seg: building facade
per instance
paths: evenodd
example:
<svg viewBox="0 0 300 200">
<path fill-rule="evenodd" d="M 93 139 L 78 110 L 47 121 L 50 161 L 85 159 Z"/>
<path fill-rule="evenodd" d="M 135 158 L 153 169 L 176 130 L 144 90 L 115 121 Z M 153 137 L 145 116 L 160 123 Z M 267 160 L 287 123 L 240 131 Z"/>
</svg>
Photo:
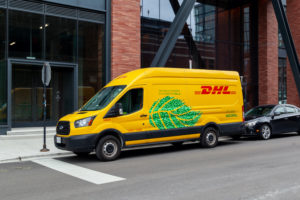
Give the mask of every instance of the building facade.
<svg viewBox="0 0 300 200">
<path fill-rule="evenodd" d="M 79 108 L 92 96 L 108 82 L 119 75 L 132 70 L 150 66 L 173 22 L 183 0 L 42 0 L 0 0 L 0 134 L 5 134 L 7 130 L 16 127 L 41 126 L 43 117 L 42 103 L 43 95 L 43 86 L 41 80 L 41 70 L 44 63 L 49 62 L 52 69 L 52 79 L 47 89 L 47 125 L 54 125 L 60 117 Z M 300 105 L 299 97 L 275 15 L 271 0 L 247 0 L 233 1 L 197 0 L 186 22 L 164 67 L 194 68 L 238 71 L 241 76 L 246 110 L 259 104 L 288 103 Z M 300 26 L 297 22 L 300 17 L 297 13 L 300 6 L 300 2 L 296 0 L 282 1 L 285 6 L 292 33 L 298 52 L 300 52 L 300 36 L 297 31 Z"/>
</svg>

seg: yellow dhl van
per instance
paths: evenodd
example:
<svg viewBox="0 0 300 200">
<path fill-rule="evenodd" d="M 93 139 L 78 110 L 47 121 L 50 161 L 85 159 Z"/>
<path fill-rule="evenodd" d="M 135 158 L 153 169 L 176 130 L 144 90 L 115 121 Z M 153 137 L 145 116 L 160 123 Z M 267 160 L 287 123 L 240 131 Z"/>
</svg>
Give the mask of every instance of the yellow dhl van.
<svg viewBox="0 0 300 200">
<path fill-rule="evenodd" d="M 57 133 L 54 138 L 56 147 L 60 149 L 72 151 L 78 155 L 87 154 L 95 150 L 97 156 L 100 160 L 107 161 L 116 159 L 123 148 L 162 143 L 171 143 L 178 145 L 185 141 L 199 140 L 203 147 L 216 147 L 219 136 L 239 136 L 243 119 L 243 99 L 240 78 L 238 72 L 226 71 L 163 68 L 147 68 L 129 72 L 118 77 L 108 84 L 85 104 L 80 110 L 61 118 L 57 125 Z"/>
</svg>

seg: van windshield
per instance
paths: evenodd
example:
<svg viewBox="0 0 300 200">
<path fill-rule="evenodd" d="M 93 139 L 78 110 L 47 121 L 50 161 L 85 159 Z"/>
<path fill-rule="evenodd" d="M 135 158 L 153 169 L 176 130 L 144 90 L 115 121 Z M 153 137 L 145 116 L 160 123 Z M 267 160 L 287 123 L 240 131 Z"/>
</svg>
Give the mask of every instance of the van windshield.
<svg viewBox="0 0 300 200">
<path fill-rule="evenodd" d="M 81 111 L 90 111 L 99 110 L 105 108 L 120 92 L 127 86 L 121 85 L 123 86 L 116 86 L 108 87 L 104 88 L 95 95 L 89 100 L 87 104 L 84 105 L 81 109 Z"/>
</svg>

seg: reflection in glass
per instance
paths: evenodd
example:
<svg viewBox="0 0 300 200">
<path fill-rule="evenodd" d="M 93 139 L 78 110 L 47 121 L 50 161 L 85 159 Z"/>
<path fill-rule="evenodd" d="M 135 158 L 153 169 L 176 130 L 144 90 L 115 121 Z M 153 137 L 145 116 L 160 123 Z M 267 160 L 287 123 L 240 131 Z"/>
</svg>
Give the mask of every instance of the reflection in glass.
<svg viewBox="0 0 300 200">
<path fill-rule="evenodd" d="M 281 103 L 286 103 L 287 99 L 287 66 L 287 59 L 285 58 L 279 58 L 278 73 L 278 78 L 279 84 L 278 82 L 279 88 L 279 92 L 278 96 L 280 104 Z"/>
<path fill-rule="evenodd" d="M 104 26 L 105 25 L 79 21 L 78 34 L 78 42 L 79 46 L 78 51 L 78 72 L 79 78 L 78 76 L 79 86 L 79 98 L 78 103 L 80 107 L 85 103 L 98 91 L 102 88 L 103 84 L 102 79 L 103 81 L 104 46 L 103 48 L 104 42 Z"/>
<path fill-rule="evenodd" d="M 0 56 L 0 125 L 4 125 L 7 124 L 7 74 L 5 58 L 5 34 L 7 32 L 2 30 L 6 30 L 6 19 L 6 14 L 5 10 L 1 9 L 0 10 Z"/>
<path fill-rule="evenodd" d="M 250 21 L 252 13 L 252 3 L 241 5 L 234 5 L 228 1 L 228 5 L 224 7 L 220 4 L 211 5 L 216 1 L 210 1 L 210 5 L 196 2 L 191 12 L 181 33 L 178 38 L 174 47 L 165 65 L 169 67 L 188 68 L 191 60 L 192 68 L 228 70 L 238 71 L 243 78 L 244 83 L 243 87 L 246 100 L 245 104 L 250 108 L 256 105 L 257 101 L 257 86 L 258 84 L 256 72 L 253 67 L 252 57 L 255 56 L 255 52 L 251 52 L 251 46 L 255 41 L 250 40 L 251 36 L 255 31 Z M 174 12 L 170 2 L 177 4 L 175 0 L 168 1 L 160 0 L 156 1 L 148 0 L 141 0 L 141 66 L 146 68 L 150 66 L 174 19 Z M 179 4 L 183 2 L 179 0 Z"/>
<path fill-rule="evenodd" d="M 11 92 L 12 96 L 12 122 L 13 126 L 39 126 L 43 124 L 43 85 L 41 79 L 41 72 L 42 66 L 34 65 L 30 65 L 12 64 L 12 88 Z M 59 118 L 73 111 L 73 92 L 72 87 L 73 73 L 72 69 L 64 69 L 52 67 L 52 76 L 50 84 L 46 89 L 47 95 L 47 109 L 46 114 L 47 123 L 54 125 Z"/>
<path fill-rule="evenodd" d="M 58 17 L 46 16 L 46 22 L 45 26 L 46 34 L 46 57 L 48 60 L 68 62 L 75 62 L 76 60 L 76 53 L 77 49 L 76 40 L 76 22 L 75 20 Z"/>
<path fill-rule="evenodd" d="M 38 14 L 16 11 L 11 10 L 9 13 L 9 56 L 18 58 L 37 59 L 42 59 L 43 35 L 43 30 L 40 28 L 43 27 L 43 16 Z"/>
</svg>

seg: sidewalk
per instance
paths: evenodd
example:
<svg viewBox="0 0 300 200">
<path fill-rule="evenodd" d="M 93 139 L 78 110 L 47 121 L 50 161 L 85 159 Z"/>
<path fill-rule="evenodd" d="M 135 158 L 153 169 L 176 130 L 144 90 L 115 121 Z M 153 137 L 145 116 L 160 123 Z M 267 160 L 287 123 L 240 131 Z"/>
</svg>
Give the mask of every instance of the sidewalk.
<svg viewBox="0 0 300 200">
<path fill-rule="evenodd" d="M 48 156 L 68 155 L 72 155 L 72 153 L 68 151 L 65 151 L 57 149 L 54 144 L 54 138 L 53 140 L 54 133 L 49 133 L 46 138 L 46 142 L 47 148 L 51 151 L 45 152 L 40 152 L 43 146 L 43 134 L 10 135 L 0 136 L 0 163 L 4 162 L 15 161 L 20 161 L 26 159 Z"/>
</svg>

